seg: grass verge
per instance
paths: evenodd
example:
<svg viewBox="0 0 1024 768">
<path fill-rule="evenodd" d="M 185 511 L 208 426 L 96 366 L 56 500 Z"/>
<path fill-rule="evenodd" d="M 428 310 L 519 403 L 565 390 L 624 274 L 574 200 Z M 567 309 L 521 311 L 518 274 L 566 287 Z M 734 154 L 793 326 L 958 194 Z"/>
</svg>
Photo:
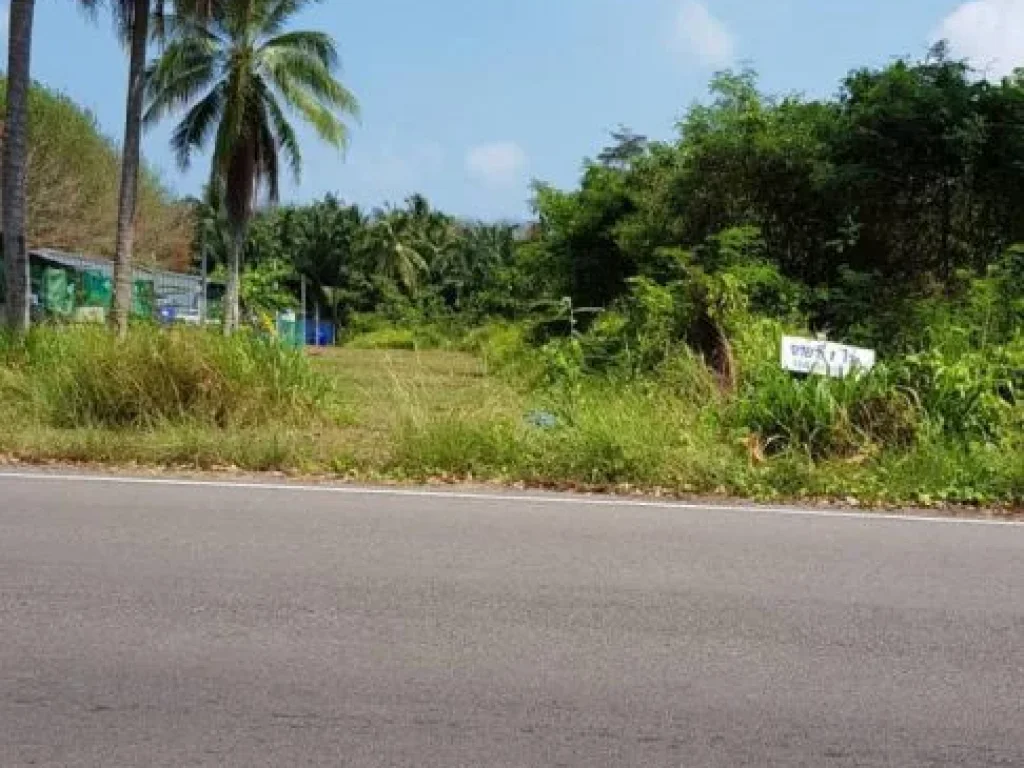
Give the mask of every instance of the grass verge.
<svg viewBox="0 0 1024 768">
<path fill-rule="evenodd" d="M 720 494 L 765 499 L 855 499 L 864 504 L 938 504 L 943 502 L 1020 507 L 1024 501 L 1024 445 L 1017 430 L 999 443 L 955 441 L 925 430 L 907 438 L 907 412 L 917 406 L 901 397 L 873 411 L 887 420 L 867 423 L 858 414 L 862 403 L 873 403 L 872 392 L 844 394 L 836 412 L 817 390 L 807 392 L 806 402 L 823 409 L 831 432 L 819 438 L 799 402 L 784 402 L 803 432 L 767 451 L 741 422 L 760 419 L 770 428 L 768 403 L 754 402 L 754 412 L 737 414 L 702 381 L 689 375 L 655 383 L 588 377 L 558 386 L 539 387 L 488 374 L 488 361 L 456 352 L 324 350 L 309 357 L 246 337 L 226 341 L 212 334 L 140 332 L 118 345 L 102 330 L 43 330 L 20 342 L 0 342 L 0 454 L 24 461 L 63 461 L 208 470 L 235 469 L 425 482 L 470 480 L 551 487 L 681 494 Z M 836 459 L 816 455 L 833 442 L 841 448 Z"/>
</svg>

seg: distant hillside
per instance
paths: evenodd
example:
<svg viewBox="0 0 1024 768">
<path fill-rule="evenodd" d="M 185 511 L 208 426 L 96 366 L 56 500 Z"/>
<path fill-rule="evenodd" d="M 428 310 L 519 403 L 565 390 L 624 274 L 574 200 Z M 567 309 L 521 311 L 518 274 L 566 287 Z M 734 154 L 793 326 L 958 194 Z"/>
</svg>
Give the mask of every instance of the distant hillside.
<svg viewBox="0 0 1024 768">
<path fill-rule="evenodd" d="M 33 88 L 30 98 L 29 241 L 32 247 L 47 247 L 112 256 L 114 248 L 119 177 L 119 147 L 100 131 L 94 116 L 63 95 L 38 85 Z M 190 208 L 167 191 L 153 172 L 146 170 L 142 178 L 136 256 L 139 261 L 180 268 L 189 264 L 192 233 Z M 6 105 L 6 80 L 0 76 L 0 111 Z"/>
</svg>

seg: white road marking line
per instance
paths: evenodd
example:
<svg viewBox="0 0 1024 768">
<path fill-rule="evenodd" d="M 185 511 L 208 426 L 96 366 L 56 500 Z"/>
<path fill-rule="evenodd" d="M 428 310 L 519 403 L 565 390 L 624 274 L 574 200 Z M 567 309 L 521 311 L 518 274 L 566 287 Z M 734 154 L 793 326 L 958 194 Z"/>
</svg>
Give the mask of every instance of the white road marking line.
<svg viewBox="0 0 1024 768">
<path fill-rule="evenodd" d="M 150 486 L 325 494 L 359 496 L 385 496 L 403 498 L 426 498 L 494 503 L 526 503 L 546 505 L 595 506 L 714 512 L 753 513 L 787 516 L 861 520 L 977 525 L 1024 526 L 1024 524 L 1008 520 L 948 517 L 842 510 L 829 510 L 782 506 L 699 503 L 634 499 L 610 496 L 600 497 L 545 494 L 509 494 L 472 491 L 446 491 L 415 488 L 395 488 L 331 485 L 314 485 L 163 478 L 124 477 L 101 475 L 60 474 L 41 472 L 0 472 L 0 482 L 5 480 Z"/>
</svg>

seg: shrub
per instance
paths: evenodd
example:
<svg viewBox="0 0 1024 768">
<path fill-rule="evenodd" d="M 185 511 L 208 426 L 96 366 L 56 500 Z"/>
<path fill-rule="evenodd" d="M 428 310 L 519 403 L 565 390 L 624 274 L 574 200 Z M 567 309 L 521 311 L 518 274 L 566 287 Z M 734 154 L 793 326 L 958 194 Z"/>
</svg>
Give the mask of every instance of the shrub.
<svg viewBox="0 0 1024 768">
<path fill-rule="evenodd" d="M 534 368 L 538 356 L 536 351 L 527 342 L 528 330 L 523 324 L 507 323 L 491 323 L 477 328 L 467 333 L 457 347 L 462 351 L 472 353 L 482 357 L 488 370 L 523 373 Z"/>
<path fill-rule="evenodd" d="M 424 350 L 447 348 L 450 344 L 450 340 L 437 328 L 430 326 L 413 328 L 386 327 L 364 333 L 356 336 L 348 342 L 347 346 L 354 349 L 369 350 Z"/>
<path fill-rule="evenodd" d="M 957 355 L 934 350 L 907 356 L 899 365 L 899 373 L 907 385 L 919 393 L 923 407 L 934 427 L 946 435 L 967 441 L 998 442 L 1014 427 L 1021 429 L 1023 404 L 1020 399 L 1024 388 L 1024 335 L 1020 335 L 1015 343 Z"/>
<path fill-rule="evenodd" d="M 794 449 L 804 451 L 814 459 L 849 456 L 877 448 L 905 448 L 913 444 L 918 435 L 922 421 L 920 409 L 914 392 L 894 384 L 893 377 L 885 368 L 880 368 L 860 378 L 834 379 L 823 377 L 796 378 L 783 371 L 778 371 L 747 387 L 735 406 L 739 422 L 758 436 L 772 454 Z"/>
</svg>

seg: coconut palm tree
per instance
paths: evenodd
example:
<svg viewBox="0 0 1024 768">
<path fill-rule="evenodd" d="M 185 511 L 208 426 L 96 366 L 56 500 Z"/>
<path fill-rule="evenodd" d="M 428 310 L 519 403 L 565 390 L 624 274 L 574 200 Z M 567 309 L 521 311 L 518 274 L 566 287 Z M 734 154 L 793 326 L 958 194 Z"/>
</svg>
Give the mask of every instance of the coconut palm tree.
<svg viewBox="0 0 1024 768">
<path fill-rule="evenodd" d="M 130 51 L 128 84 L 115 247 L 114 278 L 114 297 L 111 321 L 120 337 L 127 335 L 132 295 L 131 267 L 136 227 L 136 216 L 141 155 L 142 122 L 145 99 L 145 83 L 148 43 L 152 32 L 163 36 L 165 12 L 168 3 L 164 0 L 112 0 L 114 12 Z M 209 18 L 222 0 L 176 0 L 174 4 L 176 15 Z M 79 0 L 89 7 L 95 7 L 101 0 Z"/>
<path fill-rule="evenodd" d="M 370 243 L 369 247 L 375 271 L 390 278 L 403 287 L 410 295 L 416 292 L 421 274 L 428 270 L 428 263 L 420 247 L 416 233 L 412 231 L 411 220 L 404 211 L 392 211 L 378 217 L 371 226 L 368 233 Z"/>
<path fill-rule="evenodd" d="M 14 331 L 25 331 L 30 321 L 30 299 L 29 260 L 26 243 L 26 196 L 28 109 L 32 28 L 34 15 L 34 0 L 11 0 L 8 24 L 9 30 L 6 111 L 4 126 L 2 172 L 2 200 L 3 250 L 5 258 L 7 323 Z"/>
<path fill-rule="evenodd" d="M 119 16 L 122 30 L 128 40 L 130 52 L 124 139 L 122 151 L 120 185 L 115 246 L 114 275 L 114 293 L 111 321 L 119 337 L 127 336 L 132 295 L 131 264 L 135 231 L 139 168 L 141 161 L 141 140 L 147 46 L 150 33 L 151 0 L 116 0 L 115 11 Z"/>
<path fill-rule="evenodd" d="M 214 10 L 209 19 L 178 17 L 167 23 L 167 43 L 160 58 L 149 68 L 147 82 L 148 105 L 144 119 L 149 125 L 178 110 L 187 110 L 171 137 L 179 164 L 187 169 L 194 153 L 213 139 L 211 183 L 220 190 L 231 231 L 230 263 L 225 301 L 225 333 L 231 333 L 238 324 L 239 268 L 249 223 L 261 191 L 273 204 L 278 198 L 282 154 L 296 178 L 300 175 L 302 158 L 298 138 L 285 110 L 289 109 L 308 122 L 326 143 L 342 148 L 348 135 L 343 117 L 357 115 L 357 101 L 334 77 L 339 58 L 331 36 L 317 31 L 285 31 L 293 16 L 317 0 L 230 0 Z"/>
</svg>

